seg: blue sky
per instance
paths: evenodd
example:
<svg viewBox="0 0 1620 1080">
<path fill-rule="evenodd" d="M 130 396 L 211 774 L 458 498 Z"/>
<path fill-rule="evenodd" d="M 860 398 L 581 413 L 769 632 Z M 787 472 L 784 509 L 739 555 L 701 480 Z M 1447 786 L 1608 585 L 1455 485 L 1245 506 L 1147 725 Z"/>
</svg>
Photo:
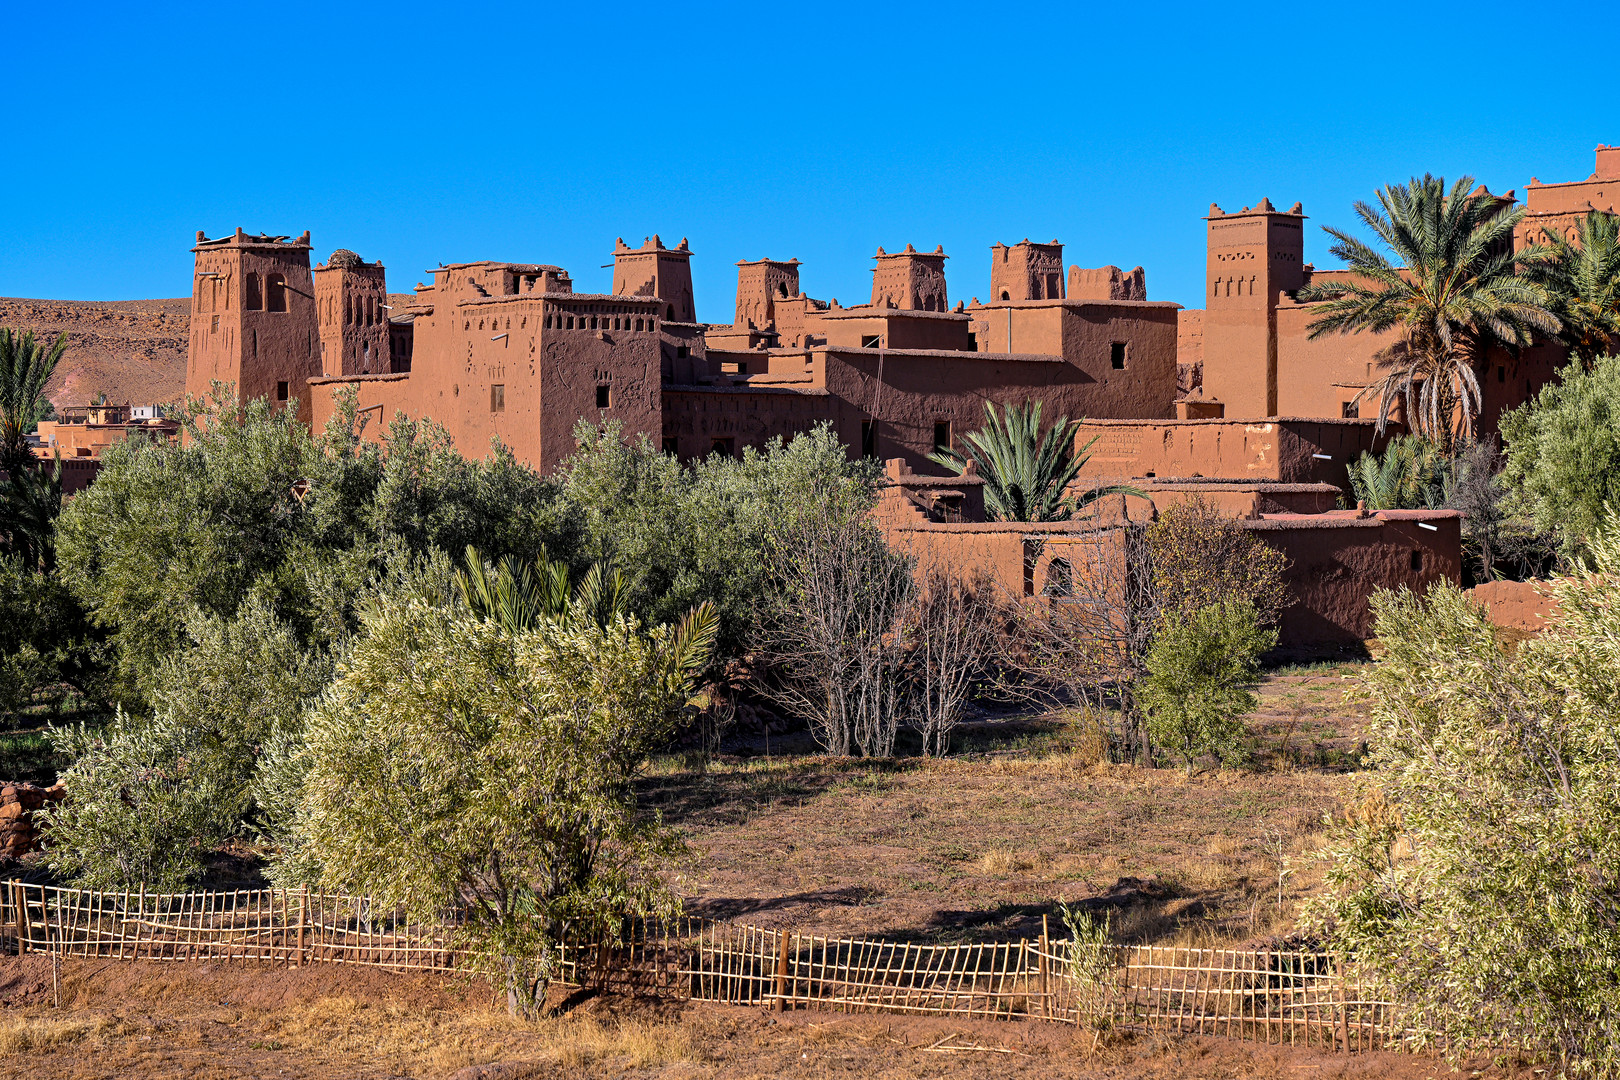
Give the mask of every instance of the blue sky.
<svg viewBox="0 0 1620 1080">
<path fill-rule="evenodd" d="M 214 3 L 205 7 L 17 4 L 5 13 L 7 167 L 0 171 L 0 295 L 87 300 L 187 295 L 194 231 L 312 232 L 318 258 L 341 246 L 387 263 L 391 290 L 405 291 L 435 263 L 491 258 L 562 264 L 582 292 L 607 289 L 613 238 L 690 237 L 699 319 L 730 321 L 737 259 L 799 257 L 805 291 L 848 303 L 866 300 L 874 249 L 945 245 L 952 302 L 988 293 L 990 243 L 1060 238 L 1068 264 L 1146 266 L 1149 298 L 1200 304 L 1206 208 L 1302 201 L 1311 219 L 1306 258 L 1328 265 L 1320 224 L 1350 225 L 1352 201 L 1415 173 L 1474 174 L 1496 191 L 1588 176 L 1598 142 L 1620 142 L 1620 114 L 1607 64 L 1586 51 L 1620 30 L 1616 9 L 1602 5 L 1494 6 L 920 4 L 560 5 Z"/>
</svg>

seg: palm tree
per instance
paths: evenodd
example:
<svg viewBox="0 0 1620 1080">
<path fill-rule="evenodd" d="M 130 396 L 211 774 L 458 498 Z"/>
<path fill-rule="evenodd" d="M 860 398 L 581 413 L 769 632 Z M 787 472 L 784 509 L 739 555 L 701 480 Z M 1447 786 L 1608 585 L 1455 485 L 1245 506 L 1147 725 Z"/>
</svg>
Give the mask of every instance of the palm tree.
<svg viewBox="0 0 1620 1080">
<path fill-rule="evenodd" d="M 1620 218 L 1595 210 L 1580 221 L 1574 241 L 1559 235 L 1550 235 L 1549 257 L 1532 265 L 1530 276 L 1547 290 L 1553 301 L 1553 310 L 1565 326 L 1561 337 L 1577 356 L 1589 361 L 1620 347 Z"/>
<path fill-rule="evenodd" d="M 1324 230 L 1337 241 L 1329 250 L 1348 265 L 1351 281 L 1308 285 L 1298 292 L 1297 300 L 1322 304 L 1309 329 L 1312 340 L 1329 334 L 1398 331 L 1401 339 L 1380 355 L 1381 380 L 1358 395 L 1377 394 L 1380 400 L 1379 428 L 1382 432 L 1397 401 L 1404 404 L 1407 423 L 1449 453 L 1455 437 L 1471 438 L 1482 402 L 1476 372 L 1493 343 L 1515 348 L 1529 345 L 1535 332 L 1553 336 L 1562 329 L 1545 288 L 1519 271 L 1547 258 L 1546 248 L 1512 249 L 1512 231 L 1524 213 L 1481 189 L 1472 192 L 1473 178 L 1463 176 L 1447 191 L 1444 179 L 1428 175 L 1403 185 L 1390 185 L 1377 193 L 1379 206 L 1356 202 L 1356 215 L 1395 258 L 1395 263 L 1364 241 L 1331 227 Z"/>
<path fill-rule="evenodd" d="M 1076 497 L 1064 494 L 1089 459 L 1095 437 L 1076 449 L 1076 435 L 1083 421 L 1060 416 L 1043 436 L 1041 432 L 1042 402 L 1036 401 L 1027 408 L 1010 405 L 999 415 L 993 403 L 985 402 L 986 427 L 965 435 L 966 455 L 946 448 L 929 455 L 930 460 L 963 473 L 970 459 L 985 480 L 985 506 L 991 520 L 1023 521 L 1054 521 L 1070 519 L 1076 511 L 1109 493 L 1142 494 L 1135 488 L 1119 485 L 1094 488 Z"/>
<path fill-rule="evenodd" d="M 1370 510 L 1418 509 L 1440 508 L 1446 504 L 1447 460 L 1433 443 L 1421 436 L 1409 435 L 1392 438 L 1381 455 L 1364 452 L 1348 466 L 1349 480 L 1354 497 Z"/>
<path fill-rule="evenodd" d="M 12 474 L 31 459 L 25 436 L 36 423 L 42 410 L 43 389 L 66 347 L 66 333 L 61 334 L 49 348 L 37 343 L 32 332 L 20 333 L 0 326 L 0 468 Z"/>
</svg>

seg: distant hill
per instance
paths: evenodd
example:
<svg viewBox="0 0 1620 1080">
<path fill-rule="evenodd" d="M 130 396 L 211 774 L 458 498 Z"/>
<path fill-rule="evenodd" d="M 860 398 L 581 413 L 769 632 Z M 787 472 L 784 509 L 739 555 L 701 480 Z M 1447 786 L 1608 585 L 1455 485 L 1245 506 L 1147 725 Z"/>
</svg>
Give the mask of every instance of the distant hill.
<svg viewBox="0 0 1620 1080">
<path fill-rule="evenodd" d="M 68 348 L 45 390 L 55 408 L 89 403 L 104 392 L 109 402 L 139 405 L 176 401 L 184 393 L 190 298 L 102 302 L 65 301 L 42 299 L 0 298 L 0 326 L 34 333 L 37 339 L 51 341 L 64 330 L 68 335 Z"/>
<path fill-rule="evenodd" d="M 21 331 L 33 331 L 37 339 L 49 341 L 65 330 L 69 346 L 45 390 L 55 408 L 90 403 L 103 393 L 111 403 L 141 405 L 176 402 L 184 395 L 189 329 L 190 298 L 113 301 L 74 301 L 0 297 L 0 325 Z M 413 301 L 414 296 L 392 295 L 389 300 L 399 309 Z"/>
</svg>

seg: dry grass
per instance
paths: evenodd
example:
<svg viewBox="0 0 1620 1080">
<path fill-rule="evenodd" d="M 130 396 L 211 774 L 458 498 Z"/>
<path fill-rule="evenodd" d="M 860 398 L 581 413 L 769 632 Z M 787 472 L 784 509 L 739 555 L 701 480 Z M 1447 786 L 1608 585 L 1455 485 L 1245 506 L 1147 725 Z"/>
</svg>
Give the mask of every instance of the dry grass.
<svg viewBox="0 0 1620 1080">
<path fill-rule="evenodd" d="M 33 1052 L 78 1043 L 114 1027 L 113 1022 L 105 1018 L 83 1019 L 11 1018 L 0 1022 L 0 1057 Z"/>
<path fill-rule="evenodd" d="M 410 1064 L 413 1069 L 446 1072 L 481 1061 L 515 1059 L 576 1069 L 601 1066 L 649 1068 L 700 1060 L 688 1031 L 681 1026 L 631 1018 L 574 1015 L 533 1022 L 514 1019 L 499 1011 L 423 1011 L 399 1000 L 377 1007 L 343 996 L 284 1011 L 260 1024 L 259 1033 L 277 1048 L 354 1055 L 375 1055 Z"/>
<path fill-rule="evenodd" d="M 970 727 L 963 741 L 970 751 L 949 758 L 874 762 L 784 753 L 779 739 L 773 758 L 725 758 L 700 777 L 666 762 L 645 781 L 643 797 L 685 832 L 698 855 L 683 885 L 694 914 L 818 934 L 869 934 L 942 941 L 1035 936 L 1061 900 L 1072 902 L 1127 887 L 1136 891 L 1113 920 L 1120 941 L 1228 944 L 1287 931 L 1301 904 L 1321 886 L 1311 855 L 1321 844 L 1324 816 L 1338 812 L 1354 790 L 1353 769 L 1364 720 L 1342 697 L 1360 669 L 1343 665 L 1284 674 L 1260 687 L 1261 708 L 1250 720 L 1257 763 L 1246 770 L 1147 769 L 1109 762 L 1099 748 L 1096 719 L 1080 714 L 1027 717 Z"/>
</svg>

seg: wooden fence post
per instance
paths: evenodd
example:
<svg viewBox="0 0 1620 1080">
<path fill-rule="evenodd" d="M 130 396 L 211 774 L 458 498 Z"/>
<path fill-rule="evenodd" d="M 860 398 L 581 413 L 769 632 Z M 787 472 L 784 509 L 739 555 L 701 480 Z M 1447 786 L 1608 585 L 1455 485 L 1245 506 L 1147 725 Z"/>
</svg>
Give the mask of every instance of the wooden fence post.
<svg viewBox="0 0 1620 1080">
<path fill-rule="evenodd" d="M 1041 1017 L 1049 1019 L 1051 1015 L 1049 992 L 1049 962 L 1048 958 L 1049 946 L 1049 915 L 1042 914 L 1042 931 L 1039 948 L 1038 965 L 1042 1006 Z"/>
<path fill-rule="evenodd" d="M 305 884 L 301 891 L 299 903 L 299 912 L 296 936 L 296 947 L 294 955 L 294 967 L 302 967 L 304 944 L 304 933 L 308 900 L 309 886 Z"/>
<path fill-rule="evenodd" d="M 781 1012 L 786 1010 L 787 976 L 789 957 L 789 932 L 784 929 L 778 931 L 779 944 L 774 983 L 775 1002 L 774 1011 Z"/>
<path fill-rule="evenodd" d="M 26 955 L 28 942 L 26 936 L 27 924 L 24 912 L 25 897 L 23 887 L 20 881 L 13 880 L 13 895 L 16 911 L 16 924 L 18 939 L 18 957 Z"/>
</svg>

